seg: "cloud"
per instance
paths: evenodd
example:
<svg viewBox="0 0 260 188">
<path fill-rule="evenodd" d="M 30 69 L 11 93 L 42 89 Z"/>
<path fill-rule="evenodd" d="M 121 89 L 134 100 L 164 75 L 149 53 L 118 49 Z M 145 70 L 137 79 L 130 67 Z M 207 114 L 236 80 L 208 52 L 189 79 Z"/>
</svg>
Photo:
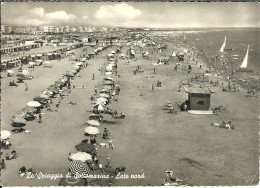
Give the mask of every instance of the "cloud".
<svg viewBox="0 0 260 188">
<path fill-rule="evenodd" d="M 30 13 L 34 16 L 43 17 L 44 15 L 44 11 L 45 13 L 44 8 L 41 8 L 37 7 L 32 9 L 31 8 Z"/>
<path fill-rule="evenodd" d="M 87 20 L 88 18 L 88 16 L 83 16 L 82 18 L 83 20 Z"/>
<path fill-rule="evenodd" d="M 58 21 L 69 22 L 75 20 L 76 18 L 76 16 L 72 14 L 69 14 L 64 11 L 54 11 L 56 12 L 52 12 L 44 15 L 45 19 L 51 21 L 49 22 Z"/>
<path fill-rule="evenodd" d="M 66 24 L 70 24 L 75 23 L 76 19 L 77 20 L 75 15 L 67 13 L 68 12 L 62 11 L 57 11 L 46 13 L 43 7 L 35 7 L 26 12 L 27 11 L 19 11 L 18 14 L 11 19 L 12 18 L 7 18 L 8 20 L 6 21 L 10 23 L 7 24 L 24 25 L 28 25 L 39 26 L 45 24 L 59 25 Z"/>
<path fill-rule="evenodd" d="M 103 5 L 96 11 L 95 18 L 99 20 L 104 22 L 109 21 L 115 21 L 122 22 L 131 20 L 135 19 L 141 15 L 141 11 L 131 6 L 130 6 L 125 3 L 120 3 L 122 4 L 110 5 Z"/>
</svg>

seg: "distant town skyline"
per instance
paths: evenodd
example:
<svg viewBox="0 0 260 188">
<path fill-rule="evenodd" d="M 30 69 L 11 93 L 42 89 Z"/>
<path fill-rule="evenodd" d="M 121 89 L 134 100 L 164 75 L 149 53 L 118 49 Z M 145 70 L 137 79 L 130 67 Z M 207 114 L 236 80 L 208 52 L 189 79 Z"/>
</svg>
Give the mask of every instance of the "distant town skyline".
<svg viewBox="0 0 260 188">
<path fill-rule="evenodd" d="M 190 3 L 180 2 L 125 2 L 66 2 L 7 2 L 2 4 L 1 5 L 1 24 L 22 26 L 27 25 L 34 26 L 51 25 L 64 26 L 66 25 L 74 27 L 79 26 L 100 26 L 121 27 L 138 28 L 142 27 L 157 28 L 192 28 L 215 27 L 260 27 L 259 13 L 260 11 L 260 3 L 254 2 L 241 2 L 237 3 L 233 2 L 199 2 Z"/>
</svg>

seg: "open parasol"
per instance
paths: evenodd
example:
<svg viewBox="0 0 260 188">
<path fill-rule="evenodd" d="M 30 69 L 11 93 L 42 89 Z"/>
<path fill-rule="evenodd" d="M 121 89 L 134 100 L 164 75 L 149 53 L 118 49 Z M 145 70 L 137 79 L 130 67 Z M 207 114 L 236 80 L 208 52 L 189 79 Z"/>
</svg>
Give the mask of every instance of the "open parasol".
<svg viewBox="0 0 260 188">
<path fill-rule="evenodd" d="M 75 146 L 75 147 L 77 151 L 87 152 L 88 153 L 92 153 L 95 149 L 95 148 L 92 144 L 86 143 L 81 143 Z"/>
<path fill-rule="evenodd" d="M 93 127 L 89 126 L 85 128 L 85 132 L 90 135 L 94 135 L 99 134 L 99 129 L 95 127 Z"/>
<path fill-rule="evenodd" d="M 30 107 L 38 107 L 42 105 L 38 102 L 36 101 L 35 101 L 31 101 L 26 104 Z"/>
<path fill-rule="evenodd" d="M 90 125 L 95 126 L 100 126 L 100 123 L 98 121 L 94 120 L 89 120 L 86 122 Z"/>
<path fill-rule="evenodd" d="M 92 161 L 92 156 L 90 154 L 83 152 L 76 152 L 78 153 L 71 154 L 69 157 L 70 159 L 75 160 L 82 161 L 83 162 Z"/>
<path fill-rule="evenodd" d="M 1 130 L 1 140 L 3 140 L 7 139 L 11 136 L 11 132 L 6 130 Z"/>
</svg>

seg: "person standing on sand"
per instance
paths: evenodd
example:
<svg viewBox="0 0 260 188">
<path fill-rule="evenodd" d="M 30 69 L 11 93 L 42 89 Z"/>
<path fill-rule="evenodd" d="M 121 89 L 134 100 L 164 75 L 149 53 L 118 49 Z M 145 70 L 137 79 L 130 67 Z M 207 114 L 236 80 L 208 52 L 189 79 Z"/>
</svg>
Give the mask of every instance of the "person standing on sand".
<svg viewBox="0 0 260 188">
<path fill-rule="evenodd" d="M 92 80 L 95 80 L 95 74 L 93 72 L 93 76 Z"/>
<path fill-rule="evenodd" d="M 154 67 L 154 75 L 156 70 Z"/>
<path fill-rule="evenodd" d="M 152 90 L 154 93 L 154 85 L 152 83 Z"/>
<path fill-rule="evenodd" d="M 39 117 L 39 123 L 42 123 L 42 117 L 40 112 Z"/>
<path fill-rule="evenodd" d="M 25 83 L 25 91 L 28 91 L 28 85 L 29 84 Z"/>
</svg>

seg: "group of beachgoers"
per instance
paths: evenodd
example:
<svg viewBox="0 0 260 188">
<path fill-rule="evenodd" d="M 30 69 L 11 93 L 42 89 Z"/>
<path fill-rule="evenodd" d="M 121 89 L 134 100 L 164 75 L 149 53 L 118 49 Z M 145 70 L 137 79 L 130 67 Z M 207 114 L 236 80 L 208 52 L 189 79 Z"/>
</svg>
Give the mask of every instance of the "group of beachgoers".
<svg viewBox="0 0 260 188">
<path fill-rule="evenodd" d="M 13 128 L 11 131 L 4 130 L 5 132 L 0 131 L 6 135 L 1 141 L 1 148 L 7 150 L 11 150 L 11 152 L 6 152 L 5 156 L 2 155 L 2 159 L 0 164 L 2 169 L 6 169 L 5 160 L 12 160 L 17 158 L 18 156 L 17 152 L 13 149 L 13 145 L 10 142 L 9 138 L 12 133 L 24 133 L 28 134 L 32 131 L 24 129 L 24 127 L 28 121 L 33 121 L 38 120 L 39 125 L 44 122 L 42 117 L 44 113 L 41 112 L 46 109 L 46 112 L 60 111 L 60 104 L 62 99 L 70 94 L 72 89 L 80 87 L 72 86 L 72 81 L 77 77 L 81 77 L 77 74 L 88 65 L 86 61 L 80 62 L 75 61 L 75 65 L 72 69 L 68 71 L 58 80 L 54 84 L 50 85 L 47 89 L 43 91 L 36 97 L 31 101 L 27 103 L 27 107 L 26 107 L 19 111 L 15 113 L 12 117 L 12 122 L 11 124 Z M 27 172 L 32 172 L 37 170 L 30 168 L 28 170 L 23 166 L 18 172 L 21 177 L 24 177 Z M 71 105 L 75 105 L 77 104 L 71 101 L 67 104 Z M 28 91 L 28 86 L 25 82 L 25 91 Z M 103 49 L 98 51 L 98 52 L 103 50 L 107 48 L 101 48 Z M 84 88 L 83 86 L 79 88 Z"/>
<path fill-rule="evenodd" d="M 101 157 L 98 151 L 98 147 L 101 148 L 107 148 L 114 149 L 114 145 L 112 141 L 112 137 L 111 133 L 106 126 L 101 134 L 98 127 L 105 121 L 103 117 L 108 115 L 115 119 L 121 118 L 125 118 L 124 114 L 111 109 L 108 105 L 112 103 L 112 101 L 117 101 L 118 97 L 115 97 L 120 94 L 120 88 L 119 81 L 117 82 L 109 75 L 115 74 L 116 78 L 117 66 L 117 57 L 113 56 L 113 57 L 107 59 L 108 63 L 107 67 L 112 67 L 112 69 L 106 68 L 104 73 L 106 76 L 103 80 L 102 88 L 99 92 L 97 87 L 94 88 L 94 92 L 91 96 L 90 101 L 91 99 L 92 111 L 91 109 L 92 114 L 89 116 L 89 120 L 85 123 L 88 125 L 85 129 L 85 135 L 87 139 L 83 140 L 81 144 L 75 146 L 79 152 L 72 154 L 74 153 L 69 153 L 69 160 L 71 161 L 75 160 L 85 168 L 90 170 L 83 172 L 78 172 L 73 169 L 70 164 L 69 173 L 75 177 L 75 175 L 82 175 L 83 177 L 90 174 L 109 174 L 115 175 L 119 172 L 124 171 L 126 168 L 122 166 L 113 169 L 110 164 L 110 158 L 106 158 L 105 164 L 101 162 L 100 157 Z M 76 159 L 75 155 L 79 154 L 83 156 L 88 154 L 91 156 L 85 160 Z M 106 186 L 111 186 L 114 179 L 111 179 L 106 182 Z M 91 181 L 86 179 L 86 185 L 94 185 Z M 119 51 L 114 50 L 110 54 L 115 54 L 114 52 L 118 53 Z M 85 145 L 85 148 L 79 147 L 79 145 Z M 98 68 L 99 72 L 104 69 Z M 85 149 L 90 148 L 92 149 Z"/>
</svg>

